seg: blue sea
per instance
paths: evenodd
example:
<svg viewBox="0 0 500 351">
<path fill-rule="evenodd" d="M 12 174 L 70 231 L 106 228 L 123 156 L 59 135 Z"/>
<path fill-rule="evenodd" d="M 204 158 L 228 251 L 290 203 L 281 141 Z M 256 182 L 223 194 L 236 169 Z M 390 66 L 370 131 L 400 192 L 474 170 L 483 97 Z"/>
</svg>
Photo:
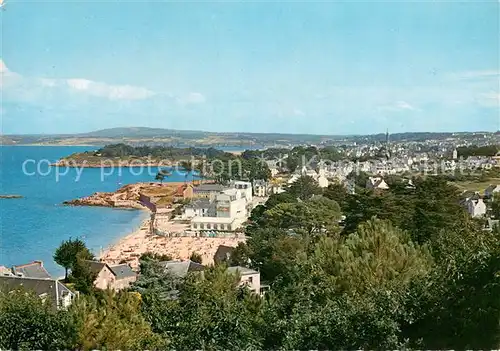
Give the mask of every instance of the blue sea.
<svg viewBox="0 0 500 351">
<path fill-rule="evenodd" d="M 11 194 L 24 196 L 20 199 L 0 199 L 0 265 L 8 266 L 26 263 L 35 260 L 42 260 L 48 271 L 55 276 L 61 276 L 65 271 L 53 261 L 53 253 L 63 240 L 79 237 L 85 242 L 95 255 L 128 233 L 138 228 L 144 219 L 150 215 L 145 211 L 116 209 L 95 207 L 80 207 L 62 206 L 63 201 L 89 195 L 97 191 L 114 191 L 123 185 L 141 181 L 153 181 L 155 176 L 146 171 L 139 174 L 138 168 L 122 168 L 120 173 L 118 169 L 107 176 L 111 169 L 86 168 L 78 178 L 77 169 L 49 167 L 48 164 L 73 153 L 96 149 L 96 147 L 66 146 L 41 147 L 37 146 L 1 146 L 0 151 L 0 195 Z M 173 173 L 167 181 L 185 181 L 185 175 Z"/>
</svg>

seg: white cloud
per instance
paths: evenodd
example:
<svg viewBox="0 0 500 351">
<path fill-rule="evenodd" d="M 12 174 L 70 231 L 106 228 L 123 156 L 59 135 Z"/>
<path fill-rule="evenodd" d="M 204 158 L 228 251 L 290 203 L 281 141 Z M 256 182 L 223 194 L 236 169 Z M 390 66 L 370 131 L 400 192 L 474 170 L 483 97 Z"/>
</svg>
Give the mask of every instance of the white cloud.
<svg viewBox="0 0 500 351">
<path fill-rule="evenodd" d="M 2 89 L 11 85 L 18 83 L 21 79 L 22 77 L 16 73 L 13 72 L 9 70 L 2 59 L 0 59 L 0 88 Z"/>
<path fill-rule="evenodd" d="M 395 107 L 402 110 L 415 110 L 417 109 L 408 103 L 404 101 L 398 101 L 397 103 L 396 101 Z"/>
<path fill-rule="evenodd" d="M 70 92 L 92 96 L 105 98 L 109 100 L 142 100 L 150 98 L 158 94 L 147 88 L 129 85 L 116 85 L 99 82 L 81 78 L 59 79 L 30 77 L 26 77 L 13 72 L 8 69 L 4 62 L 0 58 L 0 73 L 1 75 L 0 86 L 3 90 L 7 90 L 14 95 L 25 97 L 29 96 L 32 100 L 38 97 L 41 101 L 49 94 L 57 93 L 64 94 Z"/>
<path fill-rule="evenodd" d="M 296 116 L 303 116 L 306 114 L 303 111 L 297 108 L 296 108 L 291 112 Z"/>
<path fill-rule="evenodd" d="M 0 73 L 5 73 L 9 72 L 9 70 L 2 59 L 0 59 Z"/>
<path fill-rule="evenodd" d="M 55 87 L 57 83 L 57 80 L 53 79 L 44 78 L 40 78 L 39 80 L 41 85 L 45 87 Z"/>
<path fill-rule="evenodd" d="M 146 88 L 128 85 L 112 85 L 100 82 L 97 82 L 85 79 L 67 79 L 66 82 L 67 86 L 72 89 L 77 91 L 86 93 L 93 96 L 104 97 L 113 100 L 140 100 L 149 98 L 157 94 L 156 93 Z"/>
<path fill-rule="evenodd" d="M 500 93 L 498 92 L 491 92 L 483 94 L 479 97 L 479 101 L 482 106 L 489 107 L 495 107 L 500 109 Z"/>
<path fill-rule="evenodd" d="M 400 100 L 392 104 L 380 106 L 379 108 L 380 110 L 391 111 L 415 111 L 420 110 L 409 103 L 405 101 Z"/>
<path fill-rule="evenodd" d="M 474 71 L 467 71 L 455 73 L 452 73 L 450 76 L 451 79 L 465 80 L 472 79 L 479 79 L 494 78 L 498 79 L 500 76 L 500 71 L 498 70 L 478 70 Z"/>
<path fill-rule="evenodd" d="M 184 105 L 187 104 L 200 104 L 205 102 L 206 100 L 205 96 L 200 93 L 196 92 L 191 92 L 185 96 L 177 99 L 179 103 Z"/>
<path fill-rule="evenodd" d="M 80 102 L 85 100 L 77 99 L 80 96 L 85 99 L 85 97 L 98 97 L 112 101 L 130 101 L 147 100 L 154 97 L 161 97 L 163 103 L 175 101 L 180 105 L 205 103 L 206 99 L 201 93 L 195 92 L 191 92 L 185 96 L 175 97 L 174 95 L 164 92 L 157 92 L 144 87 L 125 84 L 125 85 L 110 84 L 82 78 L 57 79 L 53 78 L 30 77 L 22 76 L 9 70 L 3 61 L 0 58 L 0 75 L 1 73 L 0 87 L 7 96 L 12 99 L 26 101 L 26 99 L 34 103 L 38 103 L 46 102 L 47 95 L 53 98 L 59 97 L 64 100 L 75 98 Z"/>
<path fill-rule="evenodd" d="M 68 86 L 73 89 L 78 90 L 88 90 L 92 82 L 90 80 L 84 79 L 67 79 L 66 81 Z"/>
</svg>

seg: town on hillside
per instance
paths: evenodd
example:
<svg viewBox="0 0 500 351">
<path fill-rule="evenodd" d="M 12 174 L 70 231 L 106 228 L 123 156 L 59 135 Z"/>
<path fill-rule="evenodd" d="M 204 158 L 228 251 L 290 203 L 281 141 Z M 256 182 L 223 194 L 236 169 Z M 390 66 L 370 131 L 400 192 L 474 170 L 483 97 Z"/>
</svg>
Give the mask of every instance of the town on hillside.
<svg viewBox="0 0 500 351">
<path fill-rule="evenodd" d="M 229 264 L 227 271 L 239 274 L 240 284 L 248 287 L 253 292 L 262 296 L 269 287 L 270 281 L 261 280 L 259 271 L 249 262 L 232 266 L 230 257 L 235 250 L 247 241 L 250 228 L 255 225 L 257 214 L 281 197 L 292 196 L 294 201 L 302 202 L 311 197 L 329 196 L 343 206 L 341 201 L 349 196 L 353 198 L 366 195 L 383 197 L 395 189 L 410 194 L 416 193 L 423 180 L 431 178 L 443 179 L 457 191 L 456 203 L 486 231 L 493 231 L 500 223 L 500 155 L 496 144 L 466 142 L 462 139 L 419 143 L 392 143 L 388 133 L 384 140 L 365 145 L 354 145 L 337 147 L 297 146 L 289 150 L 278 150 L 246 151 L 237 155 L 231 155 L 229 161 L 240 160 L 247 162 L 237 178 L 229 179 L 230 175 L 216 176 L 212 173 L 194 180 L 174 183 L 165 180 L 169 176 L 160 169 L 154 181 L 127 185 L 112 193 L 97 193 L 88 197 L 66 202 L 71 205 L 84 205 L 139 208 L 148 210 L 150 215 L 137 231 L 85 261 L 94 276 L 93 286 L 98 289 L 128 290 L 140 276 L 141 259 L 147 255 L 169 258 L 159 262 L 162 268 L 182 278 L 192 271 L 202 271 L 208 266 L 222 263 Z M 65 280 L 52 277 L 35 257 L 33 262 L 8 268 L 2 266 L 1 275 L 2 287 L 8 290 L 20 287 L 33 288 L 39 296 L 50 296 L 56 306 L 67 307 L 75 293 L 64 285 Z M 333 223 L 342 229 L 349 220 L 349 214 L 344 213 Z M 373 216 L 382 216 L 383 208 L 374 208 Z M 343 194 L 340 199 L 329 195 L 339 189 Z M 112 145 L 104 147 L 104 151 L 116 147 Z M 249 164 L 259 169 L 246 169 Z"/>
</svg>

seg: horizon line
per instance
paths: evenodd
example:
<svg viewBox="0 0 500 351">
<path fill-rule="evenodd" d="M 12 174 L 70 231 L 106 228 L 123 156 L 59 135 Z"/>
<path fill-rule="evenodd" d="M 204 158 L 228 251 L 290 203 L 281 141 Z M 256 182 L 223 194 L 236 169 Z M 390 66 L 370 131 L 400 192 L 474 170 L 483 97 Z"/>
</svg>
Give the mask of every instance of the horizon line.
<svg viewBox="0 0 500 351">
<path fill-rule="evenodd" d="M 283 135 L 299 135 L 325 137 L 354 137 L 367 136 L 386 135 L 387 131 L 381 131 L 380 133 L 366 134 L 323 134 L 301 133 L 266 132 L 254 132 L 236 131 L 222 132 L 201 130 L 179 129 L 166 128 L 158 127 L 129 126 L 125 127 L 115 127 L 99 129 L 85 132 L 61 133 L 10 133 L 8 134 L 0 133 L 0 137 L 15 136 L 62 136 L 85 137 L 85 134 L 90 134 L 98 132 L 115 130 L 118 129 L 131 129 L 156 130 L 161 130 L 175 132 L 191 132 L 213 134 L 239 134 L 262 135 L 276 134 Z M 432 131 L 410 131 L 390 133 L 390 135 L 411 134 L 482 134 L 492 134 L 500 132 L 500 128 L 499 130 L 493 131 L 478 130 L 476 131 L 444 131 L 440 132 Z M 93 136 L 97 138 L 117 138 L 118 137 Z"/>
</svg>

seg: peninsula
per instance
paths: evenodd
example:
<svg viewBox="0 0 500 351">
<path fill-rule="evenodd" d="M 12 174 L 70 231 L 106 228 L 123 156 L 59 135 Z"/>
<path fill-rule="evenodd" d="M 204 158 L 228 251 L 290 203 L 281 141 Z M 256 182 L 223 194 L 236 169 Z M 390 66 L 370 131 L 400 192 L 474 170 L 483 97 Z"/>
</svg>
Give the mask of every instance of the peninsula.
<svg viewBox="0 0 500 351">
<path fill-rule="evenodd" d="M 191 159 L 213 158 L 221 158 L 225 159 L 233 157 L 235 155 L 213 148 L 178 148 L 167 146 L 139 146 L 135 147 L 121 143 L 107 145 L 94 151 L 88 151 L 72 154 L 65 157 L 52 164 L 52 166 L 61 167 L 96 168 L 123 167 L 170 167 L 181 163 L 186 167 Z"/>
</svg>

